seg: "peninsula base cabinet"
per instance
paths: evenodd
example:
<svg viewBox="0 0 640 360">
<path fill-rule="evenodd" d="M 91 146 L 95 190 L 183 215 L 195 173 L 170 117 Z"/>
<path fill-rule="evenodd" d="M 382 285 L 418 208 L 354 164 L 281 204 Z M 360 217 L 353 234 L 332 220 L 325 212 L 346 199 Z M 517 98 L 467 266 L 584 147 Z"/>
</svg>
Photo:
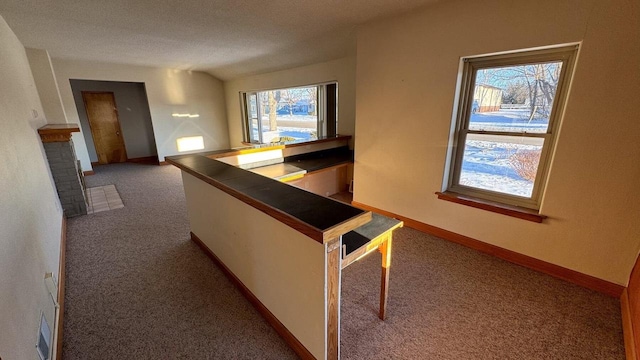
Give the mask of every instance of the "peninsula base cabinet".
<svg viewBox="0 0 640 360">
<path fill-rule="evenodd" d="M 291 180 L 285 183 L 308 191 L 319 195 L 328 197 L 337 193 L 345 191 L 348 189 L 348 164 L 346 163 L 307 173 L 302 178 Z"/>
</svg>

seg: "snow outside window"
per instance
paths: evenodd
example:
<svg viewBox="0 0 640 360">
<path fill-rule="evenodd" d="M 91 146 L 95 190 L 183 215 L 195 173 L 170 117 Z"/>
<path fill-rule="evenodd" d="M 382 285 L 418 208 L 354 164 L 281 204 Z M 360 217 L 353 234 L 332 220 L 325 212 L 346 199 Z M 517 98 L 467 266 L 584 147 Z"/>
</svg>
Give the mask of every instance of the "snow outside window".
<svg viewBox="0 0 640 360">
<path fill-rule="evenodd" d="M 555 141 L 578 46 L 574 45 L 538 50 L 487 56 L 462 58 L 462 73 L 457 104 L 453 141 L 450 151 L 450 160 L 447 187 L 448 191 L 492 201 L 539 210 L 549 167 L 549 161 Z"/>
<path fill-rule="evenodd" d="M 315 140 L 326 135 L 335 135 L 335 130 L 337 99 L 337 83 L 268 90 L 242 93 L 242 98 L 245 135 L 245 142 L 262 144 L 295 142 Z M 327 121 L 334 122 L 327 127 Z"/>
</svg>

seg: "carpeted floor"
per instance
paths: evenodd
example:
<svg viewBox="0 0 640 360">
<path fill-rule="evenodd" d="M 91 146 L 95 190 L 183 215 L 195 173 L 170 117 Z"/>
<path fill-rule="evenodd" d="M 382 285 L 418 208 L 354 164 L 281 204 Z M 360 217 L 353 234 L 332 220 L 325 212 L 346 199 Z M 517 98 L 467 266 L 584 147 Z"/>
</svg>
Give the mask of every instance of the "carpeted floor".
<svg viewBox="0 0 640 360">
<path fill-rule="evenodd" d="M 215 266 L 189 238 L 189 228 L 179 170 L 171 166 L 119 164 L 96 167 L 96 175 L 86 178 L 89 187 L 114 184 L 124 203 L 124 208 L 69 219 L 68 224 L 63 359 L 292 359 L 297 357 Z M 624 359 L 619 301 L 614 299 L 404 227 L 395 233 L 387 321 L 377 319 L 379 288 L 379 257 L 373 254 L 343 271 L 341 345 L 342 359 Z"/>
</svg>

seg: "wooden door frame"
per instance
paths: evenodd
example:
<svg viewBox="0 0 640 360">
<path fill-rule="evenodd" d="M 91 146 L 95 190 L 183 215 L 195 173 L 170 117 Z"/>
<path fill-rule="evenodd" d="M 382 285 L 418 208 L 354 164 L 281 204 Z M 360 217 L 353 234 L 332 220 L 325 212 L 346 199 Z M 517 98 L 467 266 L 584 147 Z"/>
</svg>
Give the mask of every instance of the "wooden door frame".
<svg viewBox="0 0 640 360">
<path fill-rule="evenodd" d="M 94 145 L 94 149 L 98 158 L 98 165 L 105 165 L 100 163 L 100 158 L 98 154 L 97 144 L 96 137 L 94 133 L 88 111 L 87 102 L 84 94 L 110 94 L 112 98 L 114 106 L 115 114 L 117 122 L 118 130 L 120 134 L 123 145 L 125 158 L 128 160 L 128 156 L 124 136 L 119 118 L 119 113 L 115 97 L 115 93 L 111 91 L 81 91 L 82 98 L 85 109 L 85 113 L 87 117 L 87 120 L 92 137 Z M 109 164 L 108 162 L 105 164 Z"/>
</svg>

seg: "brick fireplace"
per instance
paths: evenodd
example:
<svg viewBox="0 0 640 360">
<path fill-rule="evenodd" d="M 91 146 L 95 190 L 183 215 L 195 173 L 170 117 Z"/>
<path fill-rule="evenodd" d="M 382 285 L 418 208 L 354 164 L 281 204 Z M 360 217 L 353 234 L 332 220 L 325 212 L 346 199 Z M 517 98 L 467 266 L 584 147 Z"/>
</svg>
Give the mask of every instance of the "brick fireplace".
<svg viewBox="0 0 640 360">
<path fill-rule="evenodd" d="M 64 213 L 67 218 L 87 214 L 87 204 L 85 196 L 85 191 L 84 176 L 79 161 L 77 160 L 71 136 L 72 132 L 80 132 L 79 126 L 72 124 L 49 124 L 38 129 L 48 161 L 51 172 Z"/>
</svg>

